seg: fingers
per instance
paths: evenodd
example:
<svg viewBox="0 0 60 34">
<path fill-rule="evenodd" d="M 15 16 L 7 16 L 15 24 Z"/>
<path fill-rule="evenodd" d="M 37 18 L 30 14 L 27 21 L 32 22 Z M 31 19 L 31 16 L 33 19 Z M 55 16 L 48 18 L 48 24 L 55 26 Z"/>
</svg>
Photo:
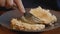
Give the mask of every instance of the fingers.
<svg viewBox="0 0 60 34">
<path fill-rule="evenodd" d="M 25 13 L 25 10 L 21 0 L 14 0 L 16 4 L 16 5 L 21 13 Z"/>
<path fill-rule="evenodd" d="M 4 7 L 5 5 L 6 0 L 0 0 L 0 6 Z"/>
<path fill-rule="evenodd" d="M 13 5 L 14 1 L 12 0 L 6 0 L 6 6 L 7 8 L 11 8 Z"/>
</svg>

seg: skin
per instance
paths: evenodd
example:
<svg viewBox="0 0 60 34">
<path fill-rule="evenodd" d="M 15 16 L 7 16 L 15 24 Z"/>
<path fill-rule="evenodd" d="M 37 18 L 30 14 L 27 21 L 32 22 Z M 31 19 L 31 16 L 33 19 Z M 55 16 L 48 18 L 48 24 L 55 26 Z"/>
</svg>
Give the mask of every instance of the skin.
<svg viewBox="0 0 60 34">
<path fill-rule="evenodd" d="M 14 6 L 16 6 L 20 12 L 21 14 L 25 13 L 25 10 L 21 0 L 0 0 L 0 7 L 3 7 L 10 8 Z"/>
</svg>

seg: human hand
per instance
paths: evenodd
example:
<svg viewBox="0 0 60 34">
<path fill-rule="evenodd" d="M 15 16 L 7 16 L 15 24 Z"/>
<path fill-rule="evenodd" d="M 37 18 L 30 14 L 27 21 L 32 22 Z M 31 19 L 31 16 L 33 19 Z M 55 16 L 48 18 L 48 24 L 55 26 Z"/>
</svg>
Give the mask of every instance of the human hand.
<svg viewBox="0 0 60 34">
<path fill-rule="evenodd" d="M 16 6 L 21 13 L 25 13 L 25 10 L 21 0 L 0 0 L 0 7 L 12 8 L 12 7 Z"/>
</svg>

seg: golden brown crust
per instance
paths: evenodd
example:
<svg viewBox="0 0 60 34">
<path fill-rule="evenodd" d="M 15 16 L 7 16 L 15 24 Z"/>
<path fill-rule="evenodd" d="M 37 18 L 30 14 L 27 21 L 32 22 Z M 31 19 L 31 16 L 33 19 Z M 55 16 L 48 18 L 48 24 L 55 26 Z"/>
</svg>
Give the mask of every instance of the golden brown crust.
<svg viewBox="0 0 60 34">
<path fill-rule="evenodd" d="M 40 8 L 42 7 L 37 7 L 39 8 L 31 9 L 30 13 L 36 17 L 40 19 L 41 22 L 39 23 L 46 23 L 44 24 L 54 23 L 56 20 L 57 22 L 57 20 L 56 16 L 55 16 L 50 13 L 50 10 L 46 9 L 48 10 L 44 9 Z"/>
<path fill-rule="evenodd" d="M 12 28 L 18 30 L 30 31 L 36 31 L 41 30 L 45 28 L 45 25 L 41 24 L 33 24 L 25 23 L 21 21 L 19 21 L 16 19 L 12 19 L 11 22 Z"/>
</svg>

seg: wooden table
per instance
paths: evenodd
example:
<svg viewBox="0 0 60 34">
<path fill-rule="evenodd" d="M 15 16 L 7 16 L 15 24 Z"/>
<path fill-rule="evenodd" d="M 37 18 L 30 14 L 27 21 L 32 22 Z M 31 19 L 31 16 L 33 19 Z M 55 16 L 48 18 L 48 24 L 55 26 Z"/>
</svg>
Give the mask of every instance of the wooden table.
<svg viewBox="0 0 60 34">
<path fill-rule="evenodd" d="M 55 29 L 43 32 L 36 33 L 32 33 L 20 32 L 12 31 L 0 25 L 0 34 L 60 34 L 60 27 Z M 4 12 L 4 11 L 0 11 L 0 15 L 6 12 Z M 58 13 L 60 13 L 60 11 L 55 12 Z"/>
</svg>

